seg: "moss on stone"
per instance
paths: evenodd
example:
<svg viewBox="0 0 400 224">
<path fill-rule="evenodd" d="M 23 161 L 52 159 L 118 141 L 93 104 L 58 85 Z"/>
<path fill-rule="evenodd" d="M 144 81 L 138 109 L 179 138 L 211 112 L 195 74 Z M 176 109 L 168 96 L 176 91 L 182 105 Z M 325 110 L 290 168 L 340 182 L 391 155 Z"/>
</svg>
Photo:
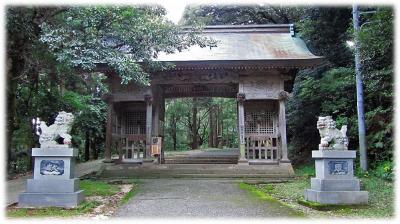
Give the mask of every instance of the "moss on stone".
<svg viewBox="0 0 400 224">
<path fill-rule="evenodd" d="M 352 209 L 357 208 L 366 208 L 369 206 L 365 205 L 340 205 L 324 204 L 316 202 L 308 201 L 300 199 L 299 201 L 298 199 L 298 203 L 307 207 L 309 207 L 320 211 L 324 211 L 341 210 L 344 212 L 349 209 L 349 213 Z"/>
<path fill-rule="evenodd" d="M 252 195 L 256 198 L 280 205 L 286 207 L 290 209 L 294 209 L 290 205 L 275 198 L 264 191 L 263 191 L 259 189 L 254 185 L 242 182 L 239 185 L 240 188 L 246 190 Z M 292 212 L 293 216 L 298 217 L 306 217 L 306 215 L 301 211 L 296 210 L 292 210 Z"/>
</svg>

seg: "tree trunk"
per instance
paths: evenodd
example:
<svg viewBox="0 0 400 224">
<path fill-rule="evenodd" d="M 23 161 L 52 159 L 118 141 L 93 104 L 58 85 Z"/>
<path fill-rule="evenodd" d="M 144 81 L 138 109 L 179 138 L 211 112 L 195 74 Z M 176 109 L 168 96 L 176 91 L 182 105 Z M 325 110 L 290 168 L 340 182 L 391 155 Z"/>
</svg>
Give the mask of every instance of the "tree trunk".
<svg viewBox="0 0 400 224">
<path fill-rule="evenodd" d="M 89 161 L 90 157 L 90 136 L 89 131 L 86 131 L 85 134 L 85 144 L 84 157 L 84 161 Z"/>
<path fill-rule="evenodd" d="M 176 124 L 177 120 L 175 116 L 175 113 L 172 118 L 172 134 L 173 146 L 173 150 L 175 151 L 177 150 L 176 145 L 177 147 L 177 126 Z"/>
<path fill-rule="evenodd" d="M 192 150 L 200 148 L 199 147 L 199 142 L 198 134 L 197 114 L 198 110 L 197 105 L 197 98 L 193 98 L 192 115 Z"/>
<path fill-rule="evenodd" d="M 213 143 L 214 129 L 214 119 L 213 106 L 211 106 L 209 116 L 209 137 L 208 144 L 209 142 L 208 146 L 212 148 L 214 147 Z"/>
<path fill-rule="evenodd" d="M 93 137 L 90 142 L 90 147 L 92 152 L 92 156 L 93 160 L 97 160 L 98 158 L 97 142 L 97 138 L 95 137 Z"/>
<path fill-rule="evenodd" d="M 209 138 L 209 147 L 215 148 L 218 147 L 218 121 L 219 123 L 218 116 L 218 108 L 216 105 L 212 105 L 214 106 L 211 106 L 209 116 L 209 124 L 210 129 Z"/>
<path fill-rule="evenodd" d="M 218 148 L 223 148 L 224 146 L 224 125 L 222 117 L 222 113 L 220 109 L 218 114 L 221 115 L 221 116 L 218 116 L 219 124 L 220 124 L 219 127 L 219 134 L 220 138 L 218 144 Z"/>
</svg>

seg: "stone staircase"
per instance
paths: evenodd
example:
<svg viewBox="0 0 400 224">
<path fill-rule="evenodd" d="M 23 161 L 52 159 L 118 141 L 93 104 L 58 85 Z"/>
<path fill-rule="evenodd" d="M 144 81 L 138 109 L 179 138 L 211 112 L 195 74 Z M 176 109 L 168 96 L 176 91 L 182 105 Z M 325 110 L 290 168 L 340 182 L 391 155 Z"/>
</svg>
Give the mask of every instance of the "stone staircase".
<svg viewBox="0 0 400 224">
<path fill-rule="evenodd" d="M 236 155 L 221 155 L 219 156 L 170 156 L 165 158 L 165 164 L 237 164 L 238 162 L 238 158 L 240 158 Z"/>
<path fill-rule="evenodd" d="M 116 178 L 120 179 L 129 178 L 143 179 L 150 178 L 252 178 L 275 179 L 282 179 L 294 177 L 293 169 L 290 163 L 285 163 L 274 165 L 252 165 L 230 164 L 157 164 L 145 163 L 143 164 L 104 164 L 105 166 L 98 175 L 99 178 L 108 179 Z"/>
<path fill-rule="evenodd" d="M 98 174 L 98 178 L 113 179 L 135 178 L 139 179 L 152 178 L 224 178 L 253 179 L 267 179 L 272 180 L 290 178 L 294 176 L 293 168 L 290 163 L 278 163 L 278 162 L 266 164 L 262 163 L 238 164 L 239 153 L 239 149 L 214 149 L 210 150 L 193 150 L 182 152 L 170 152 L 165 155 L 165 164 L 154 164 L 145 162 L 141 164 L 129 163 L 123 163 L 119 164 L 115 163 L 105 164 Z"/>
<path fill-rule="evenodd" d="M 235 149 L 216 149 L 212 150 L 195 150 L 179 153 L 167 155 L 165 157 L 165 164 L 237 164 L 239 156 L 239 150 Z"/>
</svg>

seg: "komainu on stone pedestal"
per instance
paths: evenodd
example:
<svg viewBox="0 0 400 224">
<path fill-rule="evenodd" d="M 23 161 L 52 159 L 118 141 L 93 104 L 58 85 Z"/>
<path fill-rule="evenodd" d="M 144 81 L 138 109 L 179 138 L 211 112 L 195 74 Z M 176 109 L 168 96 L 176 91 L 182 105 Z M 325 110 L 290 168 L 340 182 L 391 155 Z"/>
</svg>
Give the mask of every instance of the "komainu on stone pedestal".
<svg viewBox="0 0 400 224">
<path fill-rule="evenodd" d="M 317 128 L 319 131 L 321 139 L 321 141 L 319 145 L 319 149 L 322 150 L 348 150 L 348 138 L 346 134 L 347 130 L 347 125 L 343 125 L 340 131 L 336 127 L 336 123 L 332 118 L 331 116 L 327 116 L 325 117 L 319 117 L 318 121 L 317 122 Z"/>
<path fill-rule="evenodd" d="M 363 204 L 368 203 L 368 192 L 364 191 L 360 191 L 360 181 L 354 177 L 354 160 L 356 157 L 356 152 L 353 150 L 348 150 L 348 139 L 346 135 L 347 126 L 343 126 L 340 131 L 336 127 L 335 123 L 330 115 L 326 117 L 319 117 L 317 124 L 321 137 L 321 143 L 319 146 L 319 150 L 312 151 L 312 156 L 315 160 L 316 177 L 311 179 L 311 189 L 305 189 L 305 200 L 326 204 Z"/>
<path fill-rule="evenodd" d="M 79 190 L 79 179 L 74 177 L 75 159 L 78 154 L 78 150 L 70 147 L 71 137 L 69 134 L 74 117 L 71 113 L 67 113 L 63 111 L 58 113 L 54 124 L 49 126 L 38 118 L 32 122 L 36 127 L 36 134 L 40 136 L 39 140 L 41 147 L 32 149 L 32 155 L 35 161 L 33 179 L 28 179 L 26 191 L 19 195 L 18 206 L 23 207 L 68 207 L 66 208 L 77 207 L 84 199 L 83 190 Z"/>
<path fill-rule="evenodd" d="M 39 142 L 42 148 L 58 146 L 68 146 L 71 142 L 72 137 L 68 134 L 71 130 L 73 121 L 74 121 L 74 117 L 72 113 L 67 113 L 64 111 L 60 111 L 55 119 L 54 125 L 47 126 L 45 122 L 38 119 L 32 121 L 35 126 L 36 124 L 36 134 L 39 135 Z"/>
</svg>

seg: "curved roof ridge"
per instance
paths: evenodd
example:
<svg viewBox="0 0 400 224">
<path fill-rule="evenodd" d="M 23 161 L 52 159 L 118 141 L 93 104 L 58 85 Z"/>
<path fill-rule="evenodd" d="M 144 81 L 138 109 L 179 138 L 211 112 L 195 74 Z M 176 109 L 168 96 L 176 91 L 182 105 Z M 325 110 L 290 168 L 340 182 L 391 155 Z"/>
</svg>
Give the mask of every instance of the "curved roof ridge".
<svg viewBox="0 0 400 224">
<path fill-rule="evenodd" d="M 211 25 L 205 26 L 203 30 L 201 31 L 204 33 L 290 33 L 294 36 L 294 24 L 253 24 L 251 25 Z M 190 30 L 194 27 L 190 26 L 184 26 L 183 28 L 183 32 L 190 32 Z"/>
</svg>

